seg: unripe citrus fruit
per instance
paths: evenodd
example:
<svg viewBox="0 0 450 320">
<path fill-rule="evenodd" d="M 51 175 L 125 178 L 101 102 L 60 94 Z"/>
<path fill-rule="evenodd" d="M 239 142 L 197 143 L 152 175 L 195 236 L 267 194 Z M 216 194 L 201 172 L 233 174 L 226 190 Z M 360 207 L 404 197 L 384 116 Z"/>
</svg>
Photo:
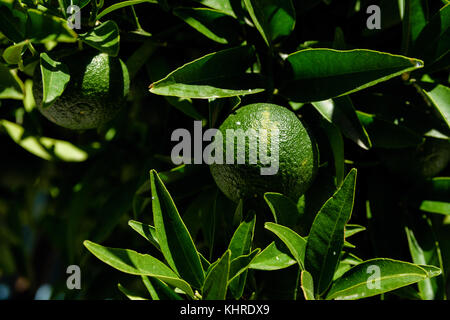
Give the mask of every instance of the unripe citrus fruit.
<svg viewBox="0 0 450 320">
<path fill-rule="evenodd" d="M 226 159 L 227 148 L 226 144 L 227 136 L 240 129 L 248 133 L 256 131 L 256 136 L 247 135 L 245 146 L 245 164 L 239 164 L 237 157 L 239 153 L 235 147 L 233 164 L 224 160 L 223 164 L 213 163 L 209 167 L 214 179 L 218 186 L 227 197 L 236 202 L 241 199 L 256 198 L 261 198 L 265 192 L 278 192 L 296 200 L 309 188 L 315 176 L 318 165 L 318 153 L 315 143 L 307 130 L 297 116 L 289 110 L 281 106 L 264 103 L 258 103 L 242 107 L 228 117 L 218 129 L 223 137 L 223 159 Z M 257 163 L 249 161 L 249 143 L 253 139 L 261 147 L 260 142 L 267 139 L 267 147 L 268 153 L 278 149 L 277 163 L 271 163 L 278 168 L 276 174 L 262 175 L 261 168 L 266 168 L 271 165 L 266 162 L 262 164 L 259 157 Z M 267 130 L 267 137 L 261 136 L 261 129 Z M 272 134 L 278 132 L 276 140 Z M 270 154 L 271 158 L 277 154 Z"/>
<path fill-rule="evenodd" d="M 95 54 L 82 52 L 65 57 L 60 60 L 67 65 L 70 75 L 70 81 L 62 95 L 55 100 L 52 105 L 46 108 L 42 108 L 42 83 L 40 70 L 37 68 L 34 75 L 33 93 L 38 107 L 41 113 L 51 121 L 63 127 L 71 129 L 87 129 L 96 128 L 112 119 L 119 111 L 126 101 L 126 97 L 129 91 L 129 77 L 127 67 L 119 58 L 113 57 L 103 53 Z"/>
</svg>

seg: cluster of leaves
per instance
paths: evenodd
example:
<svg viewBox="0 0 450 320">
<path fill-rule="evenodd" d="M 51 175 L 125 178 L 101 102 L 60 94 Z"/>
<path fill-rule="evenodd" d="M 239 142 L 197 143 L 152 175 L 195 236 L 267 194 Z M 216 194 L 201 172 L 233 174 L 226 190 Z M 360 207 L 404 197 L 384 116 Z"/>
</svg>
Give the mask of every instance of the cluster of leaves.
<svg viewBox="0 0 450 320">
<path fill-rule="evenodd" d="M 3 164 L 12 173 L 1 180 L 6 195 L 0 199 L 0 274 L 24 275 L 37 287 L 49 279 L 35 274 L 32 258 L 40 253 L 39 245 L 52 248 L 52 258 L 63 264 L 80 264 L 84 270 L 94 270 L 79 298 L 105 294 L 93 288 L 111 273 L 89 259 L 80 245 L 86 238 L 85 246 L 100 259 L 123 272 L 140 275 L 152 298 L 255 298 L 358 299 L 397 289 L 392 295 L 415 299 L 445 299 L 450 257 L 449 221 L 450 95 L 448 72 L 450 63 L 449 33 L 450 7 L 447 0 L 380 0 L 382 30 L 367 30 L 365 9 L 374 1 L 358 0 L 325 0 L 303 1 L 281 0 L 133 0 L 104 5 L 103 1 L 78 1 L 2 0 L 0 4 L 1 55 L 0 72 L 0 124 L 3 152 L 10 155 Z M 252 102 L 272 102 L 289 108 L 301 117 L 317 139 L 321 160 L 318 177 L 309 191 L 295 202 L 278 193 L 266 193 L 267 206 L 254 215 L 244 201 L 236 207 L 221 195 L 204 166 L 183 166 L 172 168 L 170 161 L 170 130 L 201 120 L 206 127 L 215 127 L 235 108 Z M 66 66 L 56 57 L 81 50 L 96 50 L 125 60 L 132 81 L 128 107 L 113 121 L 95 131 L 74 132 L 51 125 L 39 114 L 32 95 L 33 73 L 41 72 L 43 80 L 43 107 L 48 107 L 62 95 L 71 78 Z M 121 228 L 131 213 L 134 219 L 129 224 L 157 248 L 151 255 L 100 246 L 103 241 L 141 246 Z M 72 3 L 81 8 L 81 29 L 70 29 L 66 21 L 72 19 L 67 9 Z M 382 286 L 367 286 L 368 268 L 379 267 L 382 275 L 371 279 Z M 164 185 L 170 186 L 174 199 L 187 209 L 182 219 Z M 141 293 L 118 286 L 128 297 L 143 297 Z M 346 239 L 357 233 L 362 246 L 351 245 Z M 151 172 L 151 182 L 146 181 L 148 168 L 156 168 L 162 173 Z M 368 236 L 361 236 L 362 225 L 367 225 Z M 357 167 L 360 182 L 355 194 L 356 172 Z M 15 143 L 38 159 L 16 149 Z M 63 280 L 55 291 L 65 292 Z M 354 202 L 356 215 L 349 224 Z M 152 257 L 161 253 L 164 263 Z M 34 231 L 31 236 L 22 236 L 30 229 Z M 351 251 L 358 249 L 364 260 Z M 275 284 L 271 277 L 283 278 Z M 146 214 L 152 206 L 153 217 Z"/>
</svg>

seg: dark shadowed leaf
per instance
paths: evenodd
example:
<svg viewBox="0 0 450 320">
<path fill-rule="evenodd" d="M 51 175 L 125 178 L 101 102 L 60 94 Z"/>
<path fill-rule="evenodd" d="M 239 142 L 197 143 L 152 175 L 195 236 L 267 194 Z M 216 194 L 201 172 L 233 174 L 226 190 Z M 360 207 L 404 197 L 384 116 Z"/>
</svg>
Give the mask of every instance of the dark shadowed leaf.
<svg viewBox="0 0 450 320">
<path fill-rule="evenodd" d="M 0 64 L 0 99 L 15 99 L 20 100 L 24 98 L 23 91 L 23 85 L 21 81 L 18 77 L 16 73 L 8 68 L 2 64 Z"/>
<path fill-rule="evenodd" d="M 77 35 L 68 25 L 66 20 L 60 18 L 38 10 L 34 9 L 27 9 L 28 16 L 27 27 L 27 38 L 33 42 L 45 43 L 50 41 L 67 42 L 75 42 L 77 39 Z"/>
<path fill-rule="evenodd" d="M 148 299 L 141 296 L 137 293 L 133 291 L 126 288 L 119 283 L 117 284 L 118 288 L 128 299 L 133 300 L 148 300 Z"/>
<path fill-rule="evenodd" d="M 230 269 L 230 257 L 231 253 L 228 249 L 223 256 L 214 265 L 210 270 L 205 278 L 205 282 L 202 289 L 202 298 L 205 300 L 223 300 L 225 299 L 228 287 L 228 281 Z"/>
<path fill-rule="evenodd" d="M 134 5 L 142 3 L 152 3 L 156 4 L 159 2 L 156 0 L 129 0 L 127 1 L 122 1 L 114 4 L 108 7 L 98 14 L 96 18 L 99 20 L 100 19 L 107 14 L 111 12 L 125 7 Z"/>
<path fill-rule="evenodd" d="M 160 280 L 156 278 L 144 276 L 141 276 L 143 282 L 145 286 L 149 292 L 153 300 L 182 300 L 182 298 L 172 289 L 163 282 Z"/>
<path fill-rule="evenodd" d="M 298 222 L 300 218 L 300 214 L 295 203 L 289 198 L 279 193 L 268 192 L 264 194 L 264 199 L 268 205 L 273 215 L 275 223 L 291 228 L 293 228 Z"/>
</svg>

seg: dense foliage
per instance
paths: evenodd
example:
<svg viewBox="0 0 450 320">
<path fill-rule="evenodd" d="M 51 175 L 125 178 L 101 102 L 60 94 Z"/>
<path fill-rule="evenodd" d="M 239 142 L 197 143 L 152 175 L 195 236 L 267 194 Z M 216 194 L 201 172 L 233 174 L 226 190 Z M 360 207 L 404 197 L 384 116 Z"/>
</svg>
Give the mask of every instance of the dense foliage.
<svg viewBox="0 0 450 320">
<path fill-rule="evenodd" d="M 83 0 L 0 0 L 0 299 L 29 298 L 73 299 L 354 299 L 446 299 L 449 293 L 450 253 L 450 195 L 449 191 L 450 125 L 450 7 L 448 0 L 142 0 L 121 1 Z M 173 164 L 170 155 L 175 143 L 170 136 L 177 127 L 194 131 L 194 120 L 201 121 L 204 130 L 218 127 L 236 108 L 255 103 L 273 103 L 294 111 L 313 136 L 320 156 L 318 172 L 310 188 L 297 200 L 269 189 L 258 206 L 244 198 L 235 204 L 219 190 L 206 164 Z M 101 53 L 123 60 L 122 82 L 130 81 L 126 104 L 111 121 L 95 121 L 96 129 L 74 130 L 59 126 L 42 115 L 70 95 L 73 104 L 81 103 L 71 89 L 80 81 L 79 90 L 109 90 L 118 77 L 90 75 L 87 88 L 76 70 L 69 68 L 70 57 L 86 57 Z M 81 289 L 68 288 L 71 264 L 81 267 Z M 79 104 L 75 113 L 82 116 L 99 108 Z M 40 78 L 39 98 L 34 100 L 33 87 Z M 112 102 L 95 92 L 96 103 Z M 117 93 L 128 92 L 128 82 Z"/>
</svg>

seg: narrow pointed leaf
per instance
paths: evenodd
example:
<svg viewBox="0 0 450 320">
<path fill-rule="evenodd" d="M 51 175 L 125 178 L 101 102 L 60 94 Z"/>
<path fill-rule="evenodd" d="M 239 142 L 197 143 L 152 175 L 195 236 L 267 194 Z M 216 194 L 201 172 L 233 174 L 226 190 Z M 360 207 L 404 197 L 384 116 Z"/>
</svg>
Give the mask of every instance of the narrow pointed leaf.
<svg viewBox="0 0 450 320">
<path fill-rule="evenodd" d="M 292 265 L 298 263 L 290 255 L 280 249 L 280 245 L 274 241 L 270 244 L 261 252 L 255 257 L 249 267 L 250 269 L 263 270 L 268 270 L 266 271 L 274 270 L 278 270 L 286 268 Z"/>
<path fill-rule="evenodd" d="M 274 233 L 287 247 L 299 265 L 300 269 L 304 271 L 304 260 L 306 244 L 306 240 L 292 230 L 286 227 L 276 224 L 269 222 L 265 224 L 265 228 Z"/>
<path fill-rule="evenodd" d="M 162 252 L 169 266 L 183 278 L 195 287 L 200 288 L 204 280 L 204 273 L 199 256 L 192 239 L 184 223 L 181 218 L 175 205 L 169 193 L 155 170 L 151 170 L 150 175 L 151 180 L 153 217 L 158 242 Z"/>
<path fill-rule="evenodd" d="M 206 277 L 205 282 L 202 289 L 202 298 L 205 300 L 225 300 L 228 287 L 228 280 L 230 269 L 230 257 L 231 253 L 228 249 L 225 253 L 211 269 L 208 273 Z"/>
<path fill-rule="evenodd" d="M 0 99 L 11 99 L 22 100 L 24 97 L 23 91 L 22 84 L 20 80 L 17 76 L 15 72 L 12 71 L 2 64 L 0 64 Z"/>
<path fill-rule="evenodd" d="M 234 281 L 238 279 L 244 273 L 245 273 L 254 259 L 260 251 L 259 247 L 250 253 L 246 255 L 242 255 L 232 260 L 230 266 L 229 281 L 230 285 Z M 241 294 L 242 296 L 242 291 Z"/>
<path fill-rule="evenodd" d="M 328 288 L 333 278 L 333 275 L 339 263 L 340 253 L 344 244 L 344 229 L 346 224 L 350 218 L 353 208 L 356 179 L 356 169 L 352 169 L 344 181 L 342 185 L 336 192 L 321 208 L 314 221 L 306 244 L 305 261 L 305 267 L 311 274 L 315 283 L 315 292 L 320 295 Z"/>
<path fill-rule="evenodd" d="M 206 99 L 230 97 L 257 93 L 264 91 L 258 82 L 259 75 L 255 74 L 245 73 L 255 59 L 253 47 L 247 46 L 243 46 L 212 53 L 186 64 L 172 72 L 164 78 L 150 85 L 150 92 L 160 95 L 171 96 L 175 96 L 185 98 L 201 98 Z"/>
<path fill-rule="evenodd" d="M 143 282 L 145 286 L 149 292 L 153 300 L 183 300 L 176 292 L 159 279 L 145 276 L 141 276 Z"/>
<path fill-rule="evenodd" d="M 374 296 L 400 288 L 440 274 L 440 269 L 432 266 L 426 266 L 426 268 L 406 262 L 380 258 L 366 261 L 353 267 L 345 273 L 333 283 L 325 299 L 354 300 Z"/>
<path fill-rule="evenodd" d="M 45 52 L 40 55 L 40 68 L 42 79 L 43 94 L 42 103 L 43 108 L 49 107 L 57 98 L 61 96 L 68 84 L 70 80 L 70 76 L 68 67 L 64 63 L 56 61 L 50 58 Z"/>
<path fill-rule="evenodd" d="M 105 247 L 87 240 L 83 243 L 88 250 L 100 260 L 118 270 L 129 274 L 149 276 L 157 278 L 167 283 L 177 287 L 192 297 L 194 296 L 192 289 L 187 282 L 181 279 L 167 266 L 156 258 L 146 254 L 141 254 L 129 249 L 122 249 Z"/>
<path fill-rule="evenodd" d="M 109 20 L 97 26 L 93 29 L 84 34 L 80 34 L 80 37 L 83 42 L 94 48 L 111 56 L 117 56 L 119 52 L 119 46 L 120 40 L 119 29 L 116 23 L 111 20 Z"/>
<path fill-rule="evenodd" d="M 301 273 L 301 288 L 303 292 L 305 300 L 315 300 L 314 293 L 314 288 L 313 279 L 311 275 L 308 271 L 304 270 Z"/>
<path fill-rule="evenodd" d="M 107 14 L 114 11 L 125 7 L 134 5 L 142 3 L 152 3 L 156 4 L 159 2 L 156 0 L 128 0 L 126 1 L 122 1 L 118 3 L 116 3 L 108 7 L 98 14 L 96 18 L 97 18 L 98 21 L 100 19 Z"/>
<path fill-rule="evenodd" d="M 155 227 L 154 227 L 150 225 L 144 224 L 140 222 L 132 220 L 131 219 L 128 223 L 130 227 L 138 233 L 152 244 L 158 249 L 160 249 L 157 238 L 156 237 L 156 232 Z"/>
<path fill-rule="evenodd" d="M 364 231 L 367 229 L 363 226 L 362 226 L 354 224 L 347 224 L 345 227 L 345 231 L 344 233 L 345 239 L 360 232 Z"/>
<path fill-rule="evenodd" d="M 68 25 L 66 20 L 35 9 L 27 9 L 28 16 L 26 34 L 26 35 L 29 40 L 33 42 L 43 43 L 52 41 L 65 42 L 75 42 L 77 39 L 77 35 Z"/>
<path fill-rule="evenodd" d="M 217 10 L 221 12 L 236 18 L 236 15 L 233 8 L 233 4 L 237 2 L 234 0 L 194 0 L 206 6 Z"/>
<path fill-rule="evenodd" d="M 345 170 L 345 166 L 344 143 L 343 138 L 341 132 L 336 125 L 335 125 L 324 120 L 321 122 L 321 126 L 324 130 L 328 138 L 329 142 L 333 155 L 335 172 L 336 174 L 336 186 L 340 186 L 344 180 Z"/>
<path fill-rule="evenodd" d="M 430 100 L 432 104 L 440 116 L 445 122 L 450 129 L 450 88 L 442 85 L 438 85 L 428 91 L 424 90 L 424 92 Z"/>
<path fill-rule="evenodd" d="M 361 49 L 342 51 L 330 49 L 307 49 L 290 54 L 286 60 L 287 64 L 285 80 L 280 89 L 280 94 L 297 102 L 305 102 L 320 101 L 344 95 L 361 90 L 392 78 L 406 72 L 414 70 L 423 66 L 423 62 L 416 59 L 369 50 Z"/>
</svg>

